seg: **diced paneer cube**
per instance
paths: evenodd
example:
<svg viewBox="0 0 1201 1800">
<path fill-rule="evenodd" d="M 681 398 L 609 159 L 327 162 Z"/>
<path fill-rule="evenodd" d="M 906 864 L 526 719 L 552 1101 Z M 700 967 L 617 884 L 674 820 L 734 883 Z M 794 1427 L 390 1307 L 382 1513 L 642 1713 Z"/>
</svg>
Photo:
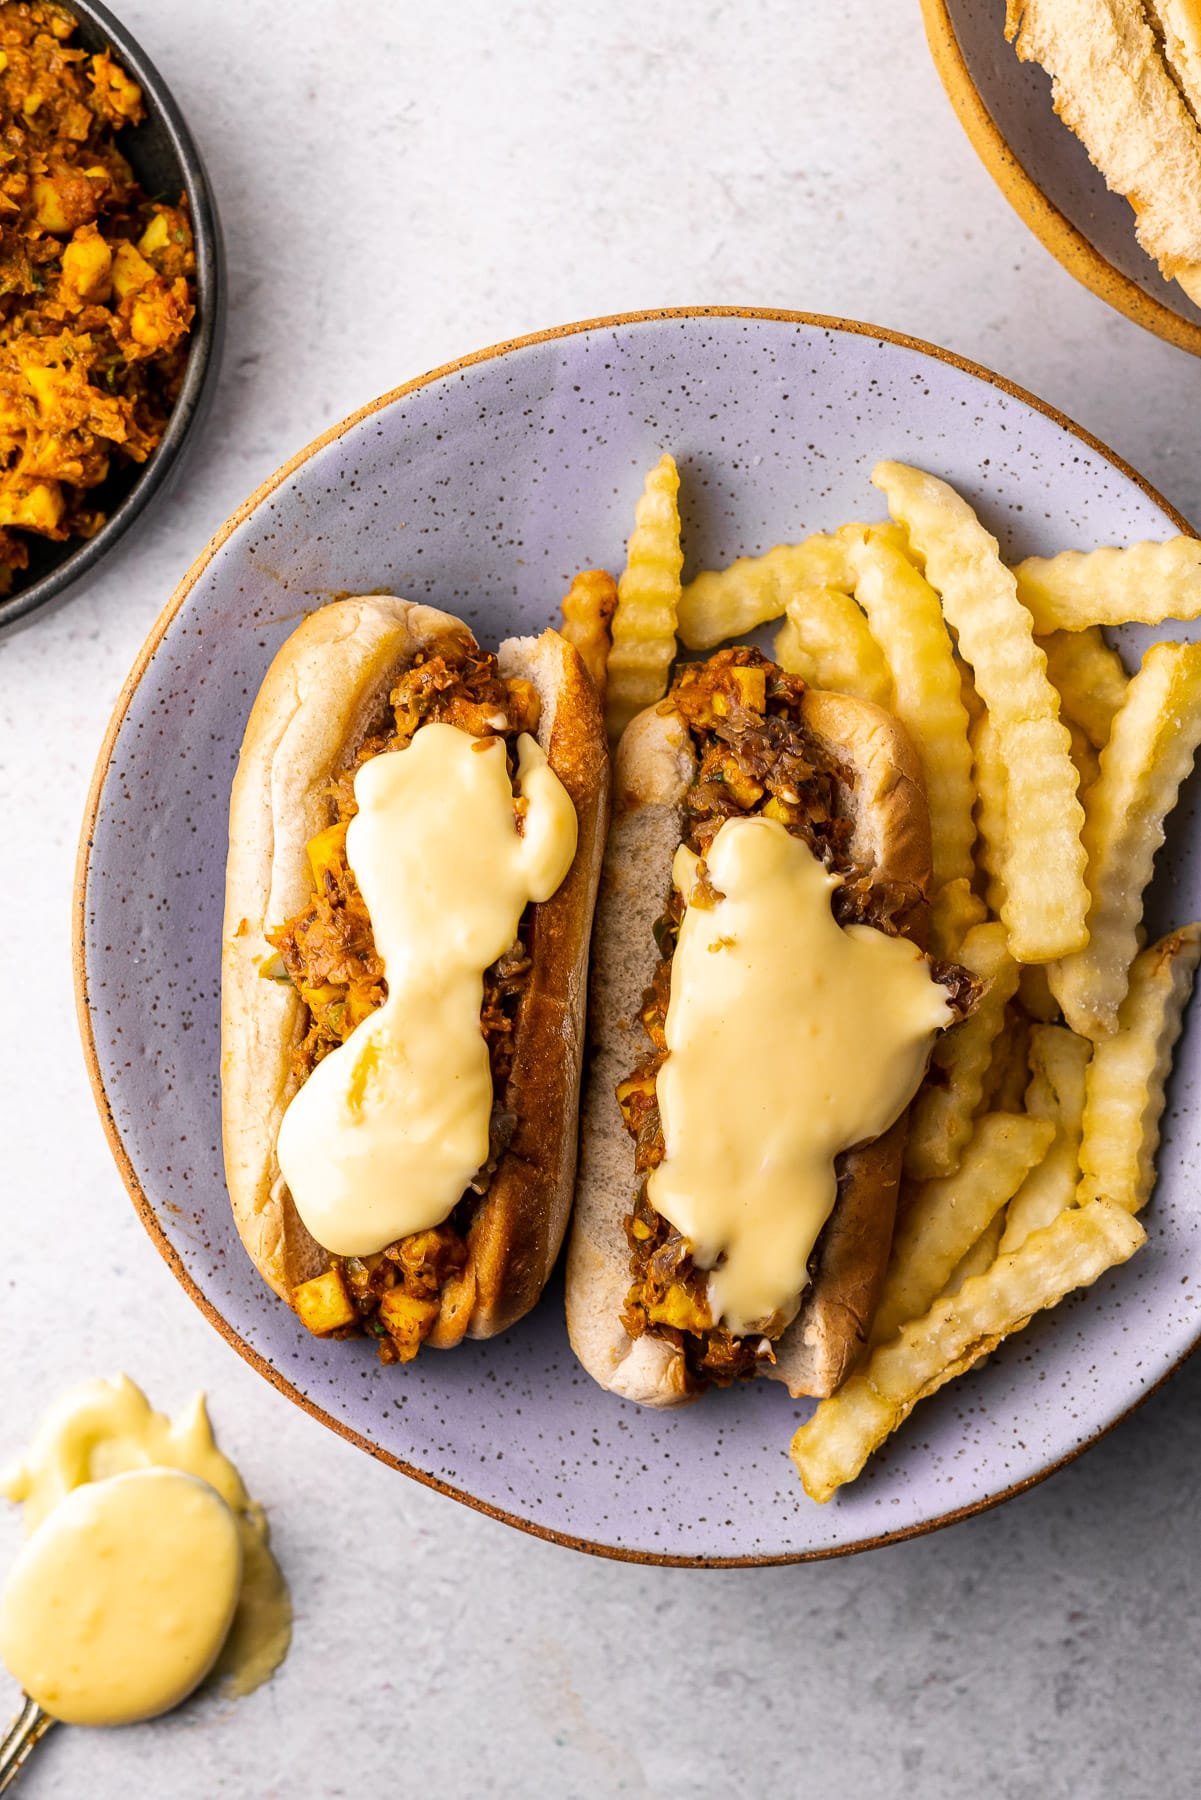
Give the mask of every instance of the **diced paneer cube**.
<svg viewBox="0 0 1201 1800">
<path fill-rule="evenodd" d="M 58 529 L 65 509 L 64 495 L 57 481 L 7 482 L 0 492 L 0 526 L 21 528 L 53 536 Z"/>
<path fill-rule="evenodd" d="M 421 1344 L 431 1331 L 440 1311 L 439 1298 L 421 1299 L 406 1294 L 403 1288 L 397 1287 L 386 1291 L 380 1300 L 379 1317 L 396 1345 L 399 1361 L 406 1362 L 412 1360 L 417 1354 Z"/>
<path fill-rule="evenodd" d="M 735 758 L 731 756 L 722 763 L 722 778 L 732 797 L 741 808 L 749 809 L 755 805 L 764 793 L 763 785 L 745 772 L 739 765 Z"/>
<path fill-rule="evenodd" d="M 761 667 L 735 666 L 729 671 L 743 704 L 748 708 L 758 712 L 763 712 L 766 705 L 766 671 Z"/>
<path fill-rule="evenodd" d="M 158 252 L 166 248 L 170 238 L 169 226 L 165 214 L 157 211 L 150 220 L 138 241 L 137 249 L 149 260 Z"/>
<path fill-rule="evenodd" d="M 158 279 L 152 266 L 131 243 L 123 241 L 117 244 L 113 260 L 112 271 L 113 286 L 119 299 L 123 299 Z"/>
<path fill-rule="evenodd" d="M 334 1268 L 298 1286 L 293 1290 L 292 1299 L 296 1312 L 307 1329 L 315 1335 L 322 1335 L 354 1324 L 358 1316 L 347 1292 L 339 1270 Z"/>
<path fill-rule="evenodd" d="M 648 1317 L 652 1323 L 695 1333 L 703 1332 L 711 1326 L 712 1321 L 708 1307 L 701 1299 L 692 1295 L 682 1284 L 673 1283 L 662 1299 L 648 1308 Z"/>
<path fill-rule="evenodd" d="M 93 90 L 95 108 L 101 117 L 118 126 L 127 122 L 138 123 L 143 115 L 142 96 L 140 88 L 107 51 L 92 55 L 90 62 L 90 74 Z"/>
<path fill-rule="evenodd" d="M 36 221 L 45 230 L 52 233 L 62 233 L 71 229 L 63 196 L 53 179 L 47 176 L 35 176 L 32 183 L 32 194 Z"/>
<path fill-rule="evenodd" d="M 326 873 L 343 858 L 347 828 L 346 823 L 339 822 L 316 834 L 307 844 L 307 855 L 315 886 L 319 892 L 324 890 Z"/>
<path fill-rule="evenodd" d="M 353 1029 L 376 1010 L 376 1006 L 368 992 L 357 986 L 353 986 L 347 990 L 345 1005 L 345 1020 L 348 1031 Z"/>
<path fill-rule="evenodd" d="M 111 289 L 112 251 L 93 224 L 79 228 L 63 251 L 61 269 L 63 297 L 70 302 L 98 303 L 108 298 Z"/>
</svg>

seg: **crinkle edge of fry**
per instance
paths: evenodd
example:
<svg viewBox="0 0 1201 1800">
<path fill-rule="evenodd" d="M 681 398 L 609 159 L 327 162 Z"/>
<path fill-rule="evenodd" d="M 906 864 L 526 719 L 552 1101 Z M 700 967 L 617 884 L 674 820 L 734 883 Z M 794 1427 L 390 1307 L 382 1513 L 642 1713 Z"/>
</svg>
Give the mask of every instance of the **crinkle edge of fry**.
<svg viewBox="0 0 1201 1800">
<path fill-rule="evenodd" d="M 1076 1288 L 1094 1283 L 1107 1270 L 1128 1259 L 1145 1240 L 1145 1233 L 1131 1215 L 1106 1200 L 1093 1200 L 1084 1207 L 1071 1209 L 980 1275 L 970 1277 L 956 1295 L 938 1300 L 921 1319 L 906 1324 L 895 1338 L 873 1350 L 864 1368 L 852 1375 L 835 1396 L 820 1402 L 813 1416 L 794 1433 L 790 1453 L 808 1495 L 821 1504 L 860 1473 L 869 1456 L 904 1422 L 916 1405 L 1026 1326 L 1037 1313 L 1051 1308 Z"/>
</svg>

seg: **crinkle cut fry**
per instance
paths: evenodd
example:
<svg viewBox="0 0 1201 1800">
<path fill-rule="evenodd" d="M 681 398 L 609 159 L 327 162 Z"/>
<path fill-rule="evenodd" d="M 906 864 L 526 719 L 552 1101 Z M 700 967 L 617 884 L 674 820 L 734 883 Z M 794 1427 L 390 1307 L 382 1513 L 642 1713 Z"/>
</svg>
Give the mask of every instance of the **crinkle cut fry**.
<svg viewBox="0 0 1201 1800">
<path fill-rule="evenodd" d="M 969 505 L 948 484 L 924 472 L 895 462 L 882 462 L 873 473 L 873 481 L 885 494 L 894 518 L 904 524 L 934 586 L 998 734 L 1000 755 L 1006 770 L 1010 816 L 1021 821 L 1020 843 L 1012 833 L 1006 846 L 1004 919 L 1016 960 L 1042 963 L 1080 948 L 1086 940 L 1087 891 L 1084 882 L 1083 811 L 1076 796 L 1078 781 L 1067 730 L 1059 718 L 1059 699 L 1046 674 L 1046 659 L 1033 641 L 1031 617 L 1018 600 L 1014 578 L 1001 561 L 996 540 L 985 530 Z"/>
<path fill-rule="evenodd" d="M 1032 1027 L 1030 1047 L 1031 1076 L 1026 1096 L 1026 1110 L 1031 1116 L 1051 1122 L 1055 1133 L 1052 1145 L 1008 1205 L 1001 1245 L 1005 1253 L 1018 1248 L 1030 1233 L 1048 1224 L 1074 1201 L 1079 1169 L 1079 1155 L 1087 1071 L 1092 1046 L 1061 1025 L 1039 1024 Z"/>
<path fill-rule="evenodd" d="M 723 640 L 740 638 L 763 624 L 782 616 L 793 593 L 804 587 L 832 587 L 849 593 L 852 577 L 843 546 L 834 535 L 818 533 L 795 545 L 779 544 L 760 556 L 738 558 L 725 569 L 702 571 L 682 589 L 679 610 L 679 636 L 689 649 L 711 649 Z"/>
<path fill-rule="evenodd" d="M 1079 726 L 1097 751 L 1107 742 L 1115 713 L 1123 703 L 1129 678 L 1119 654 L 1105 642 L 1100 627 L 1094 626 L 1078 631 L 1058 630 L 1035 638 L 1047 659 L 1047 675 L 1060 695 L 1062 717 Z"/>
<path fill-rule="evenodd" d="M 892 710 L 894 703 L 893 681 L 885 658 L 854 598 L 834 587 L 808 585 L 795 589 L 787 603 L 785 621 L 774 642 L 775 660 L 788 672 L 800 674 L 810 686 L 830 691 L 847 693 Z"/>
<path fill-rule="evenodd" d="M 1005 929 L 999 921 L 991 920 L 970 929 L 957 954 L 959 962 L 986 985 L 973 1013 L 945 1032 L 936 1045 L 931 1066 L 940 1078 L 926 1085 L 913 1105 L 904 1170 L 913 1179 L 925 1180 L 953 1173 L 971 1136 L 973 1119 L 982 1097 L 994 1044 L 1004 1025 L 1005 1008 L 1017 988 L 1019 970 L 1007 950 Z"/>
<path fill-rule="evenodd" d="M 897 716 L 913 738 L 922 762 L 931 821 L 935 895 L 947 883 L 971 877 L 975 828 L 972 816 L 972 756 L 968 738 L 968 721 L 952 647 L 937 594 L 905 553 L 903 538 L 894 527 L 848 525 L 838 532 L 854 575 L 854 593 L 892 674 Z"/>
<path fill-rule="evenodd" d="M 908 1320 L 921 1315 L 940 1294 L 956 1267 L 1018 1189 L 1052 1142 L 1055 1127 L 1047 1120 L 996 1112 L 979 1117 L 957 1170 L 948 1176 L 916 1185 L 905 1198 L 871 1341 L 884 1342 Z"/>
<path fill-rule="evenodd" d="M 577 573 L 561 603 L 561 635 L 578 651 L 602 701 L 606 693 L 608 663 L 611 647 L 611 621 L 617 602 L 617 584 L 607 571 L 588 569 Z"/>
<path fill-rule="evenodd" d="M 611 620 L 611 645 L 607 668 L 606 721 L 611 739 L 616 739 L 634 714 L 663 697 L 676 651 L 676 630 L 683 556 L 680 542 L 679 477 L 674 458 L 666 453 L 648 473 L 635 512 L 635 524 L 628 543 L 626 566 L 619 580 L 617 605 Z"/>
<path fill-rule="evenodd" d="M 1089 551 L 1064 551 L 1050 558 L 1028 557 L 1014 570 L 1020 600 L 1032 614 L 1038 634 L 1065 631 L 1080 633 L 1093 626 L 1131 623 L 1158 624 L 1169 618 L 1191 620 L 1201 616 L 1201 539 L 1179 536 L 1163 542 L 1142 542 L 1123 548 L 1105 546 Z"/>
<path fill-rule="evenodd" d="M 972 727 L 971 735 L 976 793 L 976 858 L 989 908 L 998 917 L 1002 915 L 1006 899 L 1005 868 L 1009 855 L 1008 794 L 1007 774 L 1000 752 L 999 734 L 989 714 L 983 711 Z"/>
<path fill-rule="evenodd" d="M 1145 894 L 1156 855 L 1165 838 L 1165 822 L 1201 741 L 1201 644 L 1163 642 L 1149 648 L 1114 720 L 1109 740 L 1101 754 L 1099 777 L 1087 793 L 1083 842 L 1088 855 L 1089 939 L 1084 948 L 1050 967 L 1048 980 L 1071 1028 L 1094 1041 L 1113 1033 L 1137 948 Z"/>
<path fill-rule="evenodd" d="M 1146 1239 L 1141 1226 L 1121 1208 L 1101 1199 L 1064 1213 L 1011 1254 L 999 1258 L 984 1273 L 968 1279 L 956 1295 L 938 1300 L 921 1319 L 907 1323 L 893 1340 L 877 1347 L 863 1366 L 795 1432 L 791 1447 L 793 1461 L 809 1496 L 821 1504 L 860 1473 L 871 1453 L 908 1417 L 917 1403 L 978 1362 L 1039 1312 L 1052 1307 L 1074 1289 L 1094 1283 L 1104 1272 L 1128 1259 Z"/>
<path fill-rule="evenodd" d="M 1166 1085 L 1201 953 L 1201 923 L 1194 923 L 1171 933 L 1139 954 L 1132 967 L 1129 988 L 1118 1016 L 1118 1031 L 1095 1046 L 1087 1077 L 1077 1197 L 1083 1203 L 1101 1195 L 1135 1214 L 1148 1201 L 1153 1185 Z"/>
</svg>

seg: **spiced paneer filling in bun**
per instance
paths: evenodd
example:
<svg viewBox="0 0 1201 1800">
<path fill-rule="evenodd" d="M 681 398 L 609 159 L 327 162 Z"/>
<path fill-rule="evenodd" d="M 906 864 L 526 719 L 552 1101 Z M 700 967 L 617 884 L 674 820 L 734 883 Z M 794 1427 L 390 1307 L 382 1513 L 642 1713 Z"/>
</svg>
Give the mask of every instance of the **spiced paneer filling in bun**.
<svg viewBox="0 0 1201 1800">
<path fill-rule="evenodd" d="M 615 768 L 615 814 L 602 882 L 593 962 L 591 1071 L 567 1291 L 569 1328 L 580 1360 L 603 1385 L 648 1404 L 674 1404 L 715 1383 L 763 1372 L 787 1382 L 794 1394 L 833 1392 L 869 1331 L 891 1243 L 907 1107 L 922 1079 L 937 1035 L 971 1008 L 975 983 L 964 971 L 923 956 L 931 863 L 929 825 L 917 757 L 897 721 L 865 701 L 810 689 L 751 648 L 734 648 L 684 668 L 664 702 L 637 717 L 620 741 Z"/>
<path fill-rule="evenodd" d="M 242 1241 L 266 1280 L 319 1335 L 371 1334 L 384 1361 L 409 1361 L 424 1343 L 443 1348 L 502 1331 L 535 1304 L 557 1255 L 571 1204 L 589 935 L 607 812 L 608 762 L 597 696 L 575 650 L 553 631 L 485 651 L 452 616 L 389 596 L 339 600 L 313 615 L 286 641 L 268 672 L 247 728 L 232 798 L 223 962 L 222 1083 L 227 1180 Z"/>
</svg>

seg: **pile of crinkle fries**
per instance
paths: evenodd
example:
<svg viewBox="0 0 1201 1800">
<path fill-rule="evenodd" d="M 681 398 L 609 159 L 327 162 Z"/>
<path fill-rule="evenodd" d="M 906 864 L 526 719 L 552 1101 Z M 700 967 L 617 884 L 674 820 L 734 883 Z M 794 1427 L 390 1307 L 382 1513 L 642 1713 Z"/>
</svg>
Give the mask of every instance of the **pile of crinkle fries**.
<svg viewBox="0 0 1201 1800">
<path fill-rule="evenodd" d="M 972 971 L 984 988 L 976 1010 L 941 1039 L 912 1113 L 895 1245 L 871 1340 L 860 1366 L 793 1436 L 792 1456 L 809 1495 L 824 1502 L 910 1414 L 916 1403 L 988 1356 L 1004 1338 L 1129 1256 L 1146 1240 L 1136 1217 L 1152 1191 L 1166 1080 L 1201 949 L 1201 924 L 1189 924 L 1144 948 L 1143 899 L 1169 813 L 1201 739 L 1201 643 L 1156 642 L 1130 676 L 1102 627 L 1201 617 L 1201 541 L 1190 538 L 1029 558 L 1010 569 L 970 506 L 946 482 L 902 463 L 880 462 L 871 479 L 888 501 L 891 523 L 849 524 L 700 575 L 683 587 L 677 468 L 666 455 L 647 476 L 621 581 L 592 570 L 577 577 L 564 603 L 564 626 L 604 690 L 611 735 L 663 694 L 678 645 L 704 650 L 781 618 L 774 656 L 814 686 L 857 695 L 885 707 L 907 728 L 923 764 L 933 836 L 931 951 Z"/>
</svg>

